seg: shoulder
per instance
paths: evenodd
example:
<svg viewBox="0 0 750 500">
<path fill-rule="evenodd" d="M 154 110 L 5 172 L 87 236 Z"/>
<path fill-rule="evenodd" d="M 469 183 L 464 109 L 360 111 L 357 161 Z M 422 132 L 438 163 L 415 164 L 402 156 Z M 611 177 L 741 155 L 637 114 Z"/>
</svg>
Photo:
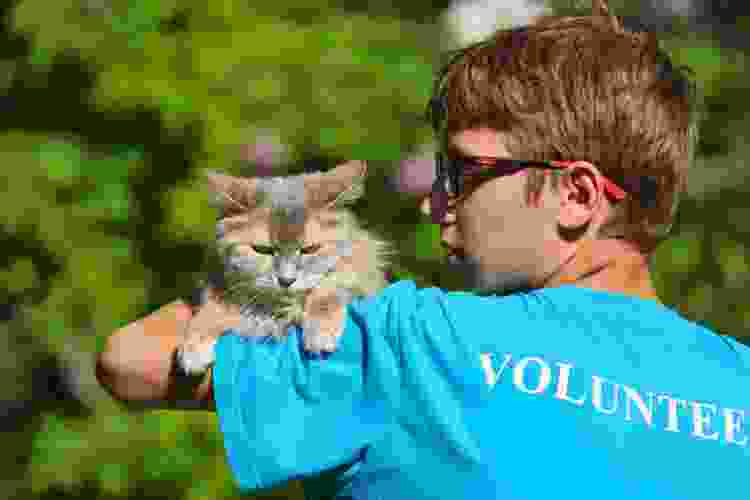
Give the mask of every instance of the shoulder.
<svg viewBox="0 0 750 500">
<path fill-rule="evenodd" d="M 561 298 L 560 293 L 555 291 L 550 294 L 547 290 L 537 290 L 529 292 L 521 292 L 504 295 L 479 295 L 475 293 L 466 291 L 447 291 L 436 287 L 418 288 L 413 280 L 402 280 L 393 283 L 375 294 L 362 298 L 355 299 L 352 303 L 353 308 L 359 312 L 381 313 L 394 310 L 405 312 L 435 311 L 445 307 L 461 309 L 465 308 L 481 310 L 487 307 L 513 308 L 525 310 L 534 303 L 540 304 Z M 588 298 L 582 288 L 564 292 L 565 297 L 563 301 L 584 299 Z"/>
<path fill-rule="evenodd" d="M 373 295 L 353 301 L 349 308 L 349 320 L 359 327 L 372 332 L 378 330 L 385 336 L 397 337 L 403 335 L 414 336 L 417 331 L 423 331 L 426 336 L 436 335 L 447 329 L 452 330 L 458 328 L 468 331 L 480 327 L 486 327 L 491 320 L 501 318 L 506 322 L 521 322 L 535 316 L 529 312 L 534 308 L 532 304 L 537 299 L 529 294 L 515 294 L 504 296 L 482 296 L 467 292 L 443 290 L 439 288 L 418 288 L 412 280 L 403 280 L 394 283 Z"/>
</svg>

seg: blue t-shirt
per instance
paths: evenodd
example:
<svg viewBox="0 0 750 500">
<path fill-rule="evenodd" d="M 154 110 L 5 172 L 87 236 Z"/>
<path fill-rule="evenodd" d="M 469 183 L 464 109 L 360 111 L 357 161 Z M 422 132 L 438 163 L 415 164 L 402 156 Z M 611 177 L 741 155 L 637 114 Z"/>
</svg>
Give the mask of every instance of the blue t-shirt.
<svg viewBox="0 0 750 500">
<path fill-rule="evenodd" d="M 655 301 L 571 286 L 501 296 L 481 297 L 467 293 L 416 288 L 412 281 L 399 281 L 371 298 L 354 301 L 348 308 L 345 330 L 337 351 L 325 359 L 308 359 L 302 348 L 302 332 L 295 328 L 282 342 L 264 342 L 230 334 L 221 337 L 215 348 L 214 395 L 230 467 L 242 492 L 279 485 L 290 479 L 310 479 L 305 494 L 358 499 L 519 499 L 530 500 L 558 498 L 701 500 L 727 498 L 747 489 L 741 484 L 750 459 L 745 413 L 750 407 L 750 348 L 689 321 Z"/>
</svg>

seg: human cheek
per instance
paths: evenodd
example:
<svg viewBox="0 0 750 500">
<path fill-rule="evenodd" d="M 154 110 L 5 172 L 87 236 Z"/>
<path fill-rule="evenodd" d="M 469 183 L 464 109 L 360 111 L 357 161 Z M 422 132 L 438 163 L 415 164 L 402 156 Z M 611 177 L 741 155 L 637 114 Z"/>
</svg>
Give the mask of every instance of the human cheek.
<svg viewBox="0 0 750 500">
<path fill-rule="evenodd" d="M 481 237 L 483 229 L 482 224 L 482 217 L 474 216 L 474 212 L 465 209 L 463 210 L 457 210 L 456 215 L 457 215 L 455 229 L 456 227 L 455 238 L 464 252 L 470 255 L 476 255 L 479 248 L 482 242 Z"/>
</svg>

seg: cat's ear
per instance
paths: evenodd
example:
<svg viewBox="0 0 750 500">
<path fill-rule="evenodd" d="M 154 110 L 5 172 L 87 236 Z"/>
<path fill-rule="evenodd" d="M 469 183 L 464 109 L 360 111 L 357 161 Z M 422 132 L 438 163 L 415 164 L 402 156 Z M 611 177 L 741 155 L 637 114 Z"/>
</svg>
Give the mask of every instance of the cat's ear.
<svg viewBox="0 0 750 500">
<path fill-rule="evenodd" d="M 308 206 L 315 209 L 330 208 L 338 208 L 354 202 L 363 195 L 367 169 L 366 161 L 354 160 L 342 164 L 331 170 L 323 173 L 311 174 L 304 176 L 306 200 Z"/>
<path fill-rule="evenodd" d="M 205 173 L 209 189 L 213 197 L 212 204 L 219 208 L 223 217 L 227 217 L 248 211 L 254 208 L 258 205 L 258 192 L 256 183 L 254 179 L 241 178 L 232 176 L 215 171 L 210 170 Z"/>
</svg>

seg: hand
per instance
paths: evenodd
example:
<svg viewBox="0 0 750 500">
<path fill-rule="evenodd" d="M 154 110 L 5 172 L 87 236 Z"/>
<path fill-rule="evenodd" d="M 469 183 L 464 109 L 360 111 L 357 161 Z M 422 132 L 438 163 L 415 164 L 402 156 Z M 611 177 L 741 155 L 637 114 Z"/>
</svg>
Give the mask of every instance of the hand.
<svg viewBox="0 0 750 500">
<path fill-rule="evenodd" d="M 306 351 L 316 353 L 323 351 L 332 352 L 336 350 L 338 338 L 342 335 L 344 327 L 346 307 L 352 296 L 346 291 L 327 288 L 317 288 L 312 290 L 306 299 L 303 325 L 304 345 Z"/>
<path fill-rule="evenodd" d="M 189 322 L 185 330 L 183 341 L 178 350 L 177 357 L 182 368 L 189 376 L 203 373 L 214 363 L 214 346 L 217 338 L 223 334 L 226 330 L 239 327 L 242 319 L 239 306 L 233 305 L 226 305 L 219 301 L 216 293 L 209 293 L 208 300 L 198 310 Z"/>
<path fill-rule="evenodd" d="M 189 395 L 188 400 L 174 400 L 172 393 L 174 379 L 171 374 L 173 367 L 173 354 L 183 341 L 183 335 L 192 315 L 190 308 L 186 303 L 178 300 L 162 307 L 158 310 L 117 330 L 108 338 L 105 349 L 97 355 L 96 375 L 99 382 L 115 399 L 134 409 L 154 409 L 163 408 L 200 409 L 213 410 L 211 377 L 209 372 L 200 385 Z"/>
</svg>

